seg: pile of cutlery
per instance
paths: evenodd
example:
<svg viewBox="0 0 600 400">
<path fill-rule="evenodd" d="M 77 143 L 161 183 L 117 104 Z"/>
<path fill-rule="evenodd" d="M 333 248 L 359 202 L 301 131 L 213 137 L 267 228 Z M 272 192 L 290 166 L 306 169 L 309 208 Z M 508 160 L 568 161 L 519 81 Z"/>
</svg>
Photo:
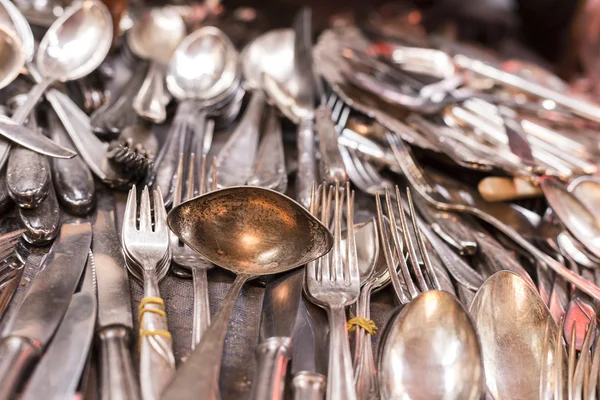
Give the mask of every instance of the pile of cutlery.
<svg viewBox="0 0 600 400">
<path fill-rule="evenodd" d="M 131 24 L 124 38 L 116 38 L 110 10 L 99 0 L 82 0 L 68 6 L 35 38 L 28 18 L 9 0 L 0 2 L 0 156 L 0 398 L 207 399 L 412 399 L 594 399 L 600 397 L 600 358 L 597 316 L 600 297 L 600 150 L 595 135 L 600 126 L 600 106 L 570 93 L 569 85 L 540 66 L 474 50 L 467 45 L 413 31 L 392 35 L 343 23 L 319 33 L 314 49 L 310 9 L 301 9 L 290 28 L 275 29 L 247 38 L 215 21 L 191 28 L 195 6 L 131 9 Z M 261 292 L 262 309 L 235 303 L 250 291 Z M 232 280 L 226 296 L 218 302 L 212 287 Z M 189 279 L 190 294 L 172 293 Z M 242 335 L 246 347 L 241 350 L 230 341 Z M 231 382 L 230 369 L 249 376 Z M 173 306 L 187 302 L 191 309 L 172 312 Z M 258 326 L 245 326 L 249 316 L 256 316 Z"/>
</svg>

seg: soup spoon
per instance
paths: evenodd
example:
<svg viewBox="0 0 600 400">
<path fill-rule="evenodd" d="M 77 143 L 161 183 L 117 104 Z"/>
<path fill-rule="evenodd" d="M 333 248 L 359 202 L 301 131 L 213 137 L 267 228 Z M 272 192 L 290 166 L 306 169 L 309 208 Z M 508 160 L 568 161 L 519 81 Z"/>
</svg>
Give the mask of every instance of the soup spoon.
<svg viewBox="0 0 600 400">
<path fill-rule="evenodd" d="M 491 276 L 481 287 L 472 302 L 470 312 L 478 332 L 482 350 L 486 381 L 488 390 L 495 399 L 523 399 L 538 398 L 541 378 L 546 382 L 553 382 L 552 377 L 543 377 L 542 371 L 548 371 L 547 364 L 558 356 L 555 351 L 557 340 L 563 340 L 557 333 L 557 327 L 548 309 L 534 287 L 516 274 L 506 271 L 500 271 Z M 542 350 L 548 346 L 551 354 L 549 358 Z M 547 336 L 547 324 L 549 324 L 549 336 Z M 563 355 L 562 360 L 566 359 Z"/>
<path fill-rule="evenodd" d="M 107 55 L 112 43 L 112 19 L 109 11 L 103 4 L 95 0 L 87 0 L 72 4 L 51 26 L 42 39 L 36 54 L 35 63 L 38 71 L 43 78 L 29 93 L 23 105 L 16 110 L 12 118 L 16 121 L 25 120 L 35 105 L 50 85 L 57 81 L 65 82 L 82 78 L 97 68 Z"/>
<path fill-rule="evenodd" d="M 200 253 L 210 262 L 230 271 L 237 275 L 218 313 L 192 354 L 177 372 L 175 378 L 163 394 L 162 400 L 175 400 L 196 399 L 200 392 L 204 399 L 218 399 L 218 381 L 225 336 L 235 301 L 244 283 L 259 276 L 280 273 L 305 264 L 326 254 L 333 246 L 333 238 L 329 230 L 303 207 L 288 197 L 269 189 L 248 186 L 228 188 L 211 192 L 181 204 L 170 211 L 167 221 L 172 231 L 187 245 Z"/>
<path fill-rule="evenodd" d="M 474 326 L 462 304 L 452 295 L 443 291 L 433 290 L 422 293 L 394 314 L 386 326 L 380 347 L 379 370 L 380 396 L 383 400 L 404 398 L 425 399 L 440 399 L 473 400 L 480 399 L 483 389 L 484 376 L 481 349 Z M 442 345 L 438 340 L 443 337 L 446 343 Z"/>
</svg>

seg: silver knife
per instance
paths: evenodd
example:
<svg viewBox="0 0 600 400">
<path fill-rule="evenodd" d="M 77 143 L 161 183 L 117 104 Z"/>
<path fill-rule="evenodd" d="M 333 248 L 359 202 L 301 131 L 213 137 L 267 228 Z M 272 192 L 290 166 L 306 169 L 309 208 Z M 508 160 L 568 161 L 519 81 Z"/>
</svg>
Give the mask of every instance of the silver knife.
<svg viewBox="0 0 600 400">
<path fill-rule="evenodd" d="M 260 343 L 255 351 L 258 359 L 258 368 L 250 398 L 256 400 L 274 399 L 278 400 L 283 399 L 287 364 L 291 355 L 292 338 L 291 338 L 296 320 L 297 311 L 302 295 L 302 289 L 304 278 L 304 270 L 300 269 L 284 275 L 267 283 L 263 301 L 260 332 Z"/>
<path fill-rule="evenodd" d="M 92 231 L 90 222 L 66 222 L 61 226 L 60 234 L 46 258 L 45 268 L 40 271 L 31 282 L 25 297 L 13 316 L 10 334 L 0 341 L 0 399 L 10 399 L 16 389 L 26 376 L 28 370 L 39 357 L 53 335 L 66 312 L 85 265 L 91 243 Z"/>
<path fill-rule="evenodd" d="M 98 292 L 98 317 L 96 335 L 99 345 L 99 367 L 101 399 L 125 399 L 132 400 L 139 399 L 139 392 L 129 349 L 133 328 L 131 302 L 129 283 L 115 223 L 115 201 L 113 195 L 106 191 L 98 191 L 97 196 L 97 211 L 93 225 L 94 235 L 92 245 L 95 260 Z"/>
<path fill-rule="evenodd" d="M 293 342 L 292 362 L 291 367 L 293 394 L 294 400 L 320 400 L 325 397 L 326 381 L 325 375 L 328 363 L 328 353 L 325 345 L 328 332 L 328 323 L 323 311 L 311 303 L 305 297 L 301 298 L 298 310 L 292 338 Z"/>
<path fill-rule="evenodd" d="M 72 297 L 69 307 L 55 335 L 28 382 L 21 398 L 23 400 L 35 400 L 39 399 L 58 400 L 74 398 L 82 372 L 85 367 L 92 341 L 96 319 L 97 303 L 94 286 L 94 266 L 93 255 L 89 253 L 84 282 L 81 290 Z"/>
</svg>

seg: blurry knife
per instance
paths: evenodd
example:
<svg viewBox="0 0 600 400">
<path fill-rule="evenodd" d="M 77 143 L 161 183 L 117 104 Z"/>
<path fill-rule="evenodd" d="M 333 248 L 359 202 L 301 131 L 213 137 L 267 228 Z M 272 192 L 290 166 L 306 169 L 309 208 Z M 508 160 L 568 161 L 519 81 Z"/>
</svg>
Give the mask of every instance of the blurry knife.
<svg viewBox="0 0 600 400">
<path fill-rule="evenodd" d="M 23 301 L 13 317 L 11 333 L 0 341 L 0 400 L 12 398 L 15 390 L 25 377 L 33 363 L 38 359 L 59 325 L 68 308 L 86 262 L 91 241 L 92 232 L 90 223 L 69 222 L 62 225 L 59 236 L 47 256 L 44 268 L 33 279 Z"/>
<path fill-rule="evenodd" d="M 125 399 L 132 400 L 139 399 L 139 393 L 129 349 L 133 327 L 130 290 L 129 283 L 115 223 L 115 204 L 114 197 L 108 191 L 98 191 L 97 196 L 97 211 L 93 226 L 94 233 L 92 245 L 96 267 L 98 294 L 98 317 L 96 335 L 99 345 L 99 367 L 101 399 Z"/>
<path fill-rule="evenodd" d="M 284 398 L 284 392 L 287 364 L 291 356 L 292 336 L 299 304 L 302 296 L 302 289 L 304 278 L 304 270 L 300 269 L 279 277 L 267 283 L 263 303 L 260 332 L 260 343 L 257 347 L 256 352 L 258 360 L 258 368 L 250 398 L 254 400 L 264 400 L 268 399 L 279 400 Z"/>
<path fill-rule="evenodd" d="M 326 379 L 324 374 L 328 365 L 327 354 L 325 347 L 328 325 L 321 310 L 302 297 L 299 304 L 294 332 L 292 337 L 293 346 L 291 370 L 292 376 L 293 396 L 294 400 L 320 400 L 324 398 L 326 387 Z"/>
<path fill-rule="evenodd" d="M 97 302 L 95 293 L 94 260 L 90 250 L 85 275 L 81 291 L 75 294 L 72 298 L 68 309 L 55 335 L 28 382 L 21 400 L 35 400 L 39 399 L 58 400 L 74 398 L 79 381 L 87 361 L 92 340 L 96 319 Z M 57 370 L 56 366 L 62 366 Z"/>
</svg>

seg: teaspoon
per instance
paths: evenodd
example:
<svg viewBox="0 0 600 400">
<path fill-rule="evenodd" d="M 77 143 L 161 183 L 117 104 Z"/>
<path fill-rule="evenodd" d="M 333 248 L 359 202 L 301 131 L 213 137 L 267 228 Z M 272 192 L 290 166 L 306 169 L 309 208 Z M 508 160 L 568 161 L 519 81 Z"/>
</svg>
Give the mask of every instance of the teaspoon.
<svg viewBox="0 0 600 400">
<path fill-rule="evenodd" d="M 276 274 L 305 264 L 326 254 L 333 246 L 333 238 L 328 229 L 302 206 L 286 196 L 268 189 L 246 186 L 227 188 L 211 192 L 181 204 L 170 211 L 167 221 L 172 231 L 187 245 L 197 251 L 209 261 L 236 274 L 236 278 L 212 323 L 187 361 L 178 371 L 174 379 L 163 394 L 163 400 L 175 400 L 196 399 L 199 392 L 206 399 L 216 399 L 218 395 L 218 381 L 225 336 L 235 301 L 245 282 L 258 276 Z"/>
</svg>

